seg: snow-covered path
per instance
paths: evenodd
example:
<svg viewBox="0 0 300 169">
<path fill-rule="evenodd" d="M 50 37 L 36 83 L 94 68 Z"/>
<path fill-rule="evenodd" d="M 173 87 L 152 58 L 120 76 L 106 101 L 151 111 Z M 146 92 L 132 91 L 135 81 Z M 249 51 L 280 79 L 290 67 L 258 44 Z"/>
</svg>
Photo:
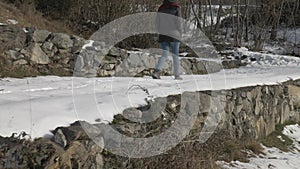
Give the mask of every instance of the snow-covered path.
<svg viewBox="0 0 300 169">
<path fill-rule="evenodd" d="M 207 75 L 189 75 L 183 76 L 184 80 L 180 81 L 176 81 L 171 77 L 164 77 L 160 80 L 154 80 L 149 77 L 139 78 L 120 78 L 116 77 L 108 78 L 84 78 L 62 77 L 51 76 L 20 79 L 5 78 L 0 80 L 0 135 L 5 136 L 11 136 L 12 132 L 19 133 L 24 131 L 34 137 L 39 137 L 51 134 L 49 130 L 54 129 L 59 126 L 67 126 L 71 123 L 77 120 L 85 120 L 93 123 L 97 119 L 112 121 L 114 114 L 120 113 L 126 108 L 145 104 L 146 93 L 136 85 L 146 88 L 155 97 L 177 94 L 188 91 L 212 90 L 238 88 L 238 87 L 269 84 L 276 84 L 291 79 L 300 79 L 299 66 L 250 66 L 238 69 L 226 70 L 218 73 Z M 85 110 L 80 110 L 81 113 L 77 114 L 75 108 L 80 109 L 85 108 Z M 78 103 L 83 105 L 74 105 L 74 99 Z"/>
</svg>

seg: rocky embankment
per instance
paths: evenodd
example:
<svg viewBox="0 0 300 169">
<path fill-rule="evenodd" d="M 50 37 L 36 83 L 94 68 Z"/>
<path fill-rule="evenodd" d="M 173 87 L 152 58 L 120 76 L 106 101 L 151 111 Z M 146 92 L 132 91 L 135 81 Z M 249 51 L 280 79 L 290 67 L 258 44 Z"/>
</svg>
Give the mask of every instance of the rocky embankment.
<svg viewBox="0 0 300 169">
<path fill-rule="evenodd" d="M 46 30 L 38 30 L 31 28 L 21 28 L 15 25 L 0 25 L 0 41 L 2 45 L 0 48 L 0 64 L 5 65 L 6 68 L 11 68 L 11 72 L 17 68 L 26 71 L 30 70 L 37 75 L 73 75 L 74 72 L 81 72 L 81 75 L 106 76 L 141 76 L 151 74 L 160 55 L 139 51 L 141 52 L 132 52 L 122 49 L 116 47 L 108 46 L 103 42 L 92 42 L 82 38 L 61 33 L 53 33 Z M 181 59 L 181 73 L 188 74 L 204 74 L 217 72 L 222 69 L 222 64 L 214 61 L 202 60 L 200 58 L 186 57 Z M 164 75 L 172 74 L 172 66 L 164 66 Z M 91 43 L 90 46 L 82 48 L 85 44 Z M 167 65 L 172 65 L 172 60 L 170 59 Z"/>
<path fill-rule="evenodd" d="M 167 96 L 167 105 L 159 104 L 160 97 L 147 106 L 124 110 L 123 114 L 116 115 L 111 124 L 96 124 L 92 125 L 85 122 L 76 122 L 69 127 L 62 127 L 58 128 L 53 131 L 54 135 L 52 139 L 39 138 L 33 141 L 22 140 L 23 134 L 18 137 L 14 136 L 10 138 L 0 138 L 0 168 L 108 168 L 212 168 L 216 167 L 214 161 L 217 160 L 239 160 L 243 154 L 233 154 L 233 148 L 232 143 L 236 142 L 240 144 L 263 138 L 275 130 L 275 125 L 284 123 L 289 121 L 300 122 L 300 80 L 296 81 L 290 81 L 277 85 L 248 87 L 223 91 L 214 91 L 186 92 L 181 95 Z M 95 135 L 94 140 L 103 147 L 109 146 L 110 142 L 106 136 L 105 126 L 109 125 L 117 131 L 127 136 L 135 138 L 145 138 L 155 136 L 166 131 L 182 113 L 192 114 L 194 110 L 198 110 L 195 121 L 190 121 L 192 127 L 188 134 L 178 145 L 164 153 L 156 156 L 139 159 L 119 156 L 115 155 L 96 145 L 89 136 Z M 162 110 L 155 120 L 148 123 L 133 122 L 143 117 L 149 115 L 152 106 Z M 217 127 L 209 139 L 204 144 L 198 138 L 205 126 L 212 127 Z M 218 119 L 218 124 L 211 123 L 213 119 Z M 179 133 L 184 132 L 182 127 L 177 129 Z M 223 106 L 214 106 L 219 105 L 219 101 L 224 102 Z M 160 142 L 159 145 L 164 146 L 164 142 Z M 130 116 L 134 121 L 127 120 Z M 88 136 L 85 131 L 90 131 Z"/>
</svg>

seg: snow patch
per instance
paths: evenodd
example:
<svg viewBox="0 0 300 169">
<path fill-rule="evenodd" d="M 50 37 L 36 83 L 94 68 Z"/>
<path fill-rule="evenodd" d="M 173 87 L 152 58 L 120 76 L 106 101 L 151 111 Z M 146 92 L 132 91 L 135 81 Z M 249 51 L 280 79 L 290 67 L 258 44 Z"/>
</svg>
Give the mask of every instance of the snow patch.
<svg viewBox="0 0 300 169">
<path fill-rule="evenodd" d="M 300 126 L 298 124 L 294 125 L 286 126 L 283 131 L 283 134 L 286 135 L 291 138 L 295 140 L 296 141 L 300 142 Z"/>
<path fill-rule="evenodd" d="M 258 52 L 249 51 L 247 48 L 243 47 L 242 48 L 238 48 L 237 51 L 236 50 L 238 56 L 247 56 L 250 60 L 254 59 L 256 61 L 251 61 L 249 60 L 247 61 L 251 63 L 251 65 L 272 66 L 300 66 L 300 58 L 298 57 L 288 56 L 284 55 L 270 54 L 266 54 Z"/>
<path fill-rule="evenodd" d="M 25 28 L 23 28 L 23 31 L 26 33 L 30 32 Z"/>
<path fill-rule="evenodd" d="M 299 150 L 300 142 L 300 127 L 297 123 L 296 125 L 290 125 L 285 127 L 282 133 L 286 135 L 294 141 L 294 145 L 289 152 L 284 152 L 280 150 L 277 148 L 270 148 L 263 146 L 265 155 L 256 155 L 256 157 L 250 158 L 250 162 L 249 163 L 245 163 L 238 161 L 233 161 L 229 163 L 227 163 L 223 161 L 217 161 L 218 165 L 222 166 L 222 168 L 229 169 L 242 169 L 240 168 L 247 169 L 267 168 L 276 169 L 298 169 L 300 165 L 300 148 Z"/>
<path fill-rule="evenodd" d="M 81 48 L 84 49 L 85 49 L 89 47 L 93 47 L 93 45 L 94 41 L 92 40 L 88 40 L 86 44 Z"/>
<path fill-rule="evenodd" d="M 25 92 L 32 92 L 41 91 L 54 90 L 54 88 L 50 87 L 45 88 L 31 89 L 25 90 Z"/>
<path fill-rule="evenodd" d="M 18 24 L 18 21 L 17 21 L 13 19 L 8 19 L 5 21 L 9 24 L 13 24 L 14 25 Z"/>
</svg>

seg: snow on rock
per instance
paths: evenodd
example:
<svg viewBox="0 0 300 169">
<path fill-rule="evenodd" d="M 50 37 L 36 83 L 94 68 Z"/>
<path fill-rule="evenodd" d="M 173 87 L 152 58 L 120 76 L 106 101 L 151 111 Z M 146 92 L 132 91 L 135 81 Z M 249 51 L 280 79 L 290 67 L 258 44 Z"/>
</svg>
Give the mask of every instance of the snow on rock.
<svg viewBox="0 0 300 169">
<path fill-rule="evenodd" d="M 9 24 L 13 24 L 14 25 L 18 24 L 18 21 L 17 21 L 13 19 L 8 19 L 5 21 Z"/>
<path fill-rule="evenodd" d="M 243 47 L 237 49 L 236 54 L 238 56 L 246 56 L 250 59 L 256 61 L 248 61 L 251 62 L 251 65 L 256 65 L 273 66 L 288 66 L 286 65 L 293 66 L 300 66 L 300 58 L 291 56 L 282 55 L 266 54 L 258 52 L 249 51 L 247 48 Z"/>
<path fill-rule="evenodd" d="M 85 49 L 89 47 L 93 47 L 93 45 L 94 41 L 92 40 L 88 40 L 86 44 L 81 48 L 84 49 Z"/>
</svg>

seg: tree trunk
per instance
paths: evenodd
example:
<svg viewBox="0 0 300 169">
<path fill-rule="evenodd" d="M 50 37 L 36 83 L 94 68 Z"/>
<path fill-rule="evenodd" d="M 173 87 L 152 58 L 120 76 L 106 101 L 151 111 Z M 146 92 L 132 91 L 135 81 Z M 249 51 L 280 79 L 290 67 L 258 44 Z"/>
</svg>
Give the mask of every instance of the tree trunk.
<svg viewBox="0 0 300 169">
<path fill-rule="evenodd" d="M 273 9 L 274 14 L 273 18 L 274 16 L 274 21 L 271 32 L 270 39 L 272 40 L 276 40 L 277 36 L 278 29 L 280 22 L 281 17 L 284 3 L 285 3 L 285 0 L 282 0 L 279 13 L 277 15 L 276 7 L 276 3 L 274 4 Z"/>
<path fill-rule="evenodd" d="M 249 11 L 249 0 L 245 0 L 245 6 L 246 4 L 245 9 L 243 23 L 244 26 L 245 24 L 245 34 L 244 38 L 247 43 L 249 40 L 249 13 L 248 15 Z"/>
<path fill-rule="evenodd" d="M 223 9 L 223 0 L 219 0 L 219 7 L 218 11 L 216 24 L 215 27 L 215 31 L 217 31 L 218 30 L 220 25 L 221 13 Z"/>
<path fill-rule="evenodd" d="M 236 18 L 237 22 L 235 37 L 235 46 L 240 46 L 241 44 L 241 33 L 240 18 L 240 0 L 236 0 L 236 8 L 237 12 L 236 10 L 237 16 Z"/>
</svg>

